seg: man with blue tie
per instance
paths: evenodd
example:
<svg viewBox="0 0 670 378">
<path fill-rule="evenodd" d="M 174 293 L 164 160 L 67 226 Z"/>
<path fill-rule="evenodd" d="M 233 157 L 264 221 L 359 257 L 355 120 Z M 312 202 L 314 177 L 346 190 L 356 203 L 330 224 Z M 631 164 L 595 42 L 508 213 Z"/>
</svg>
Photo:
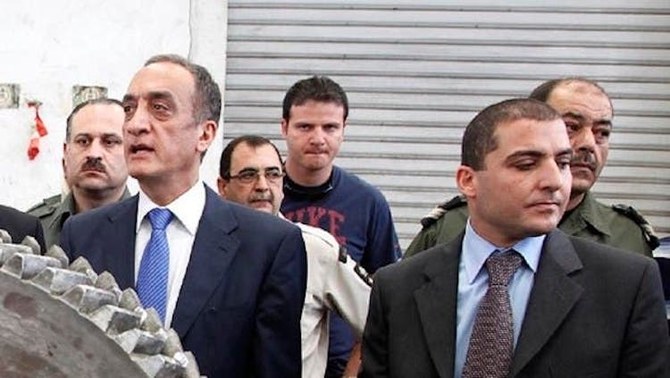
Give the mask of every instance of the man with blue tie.
<svg viewBox="0 0 670 378">
<path fill-rule="evenodd" d="M 221 108 L 221 95 L 218 87 L 205 68 L 176 55 L 161 55 L 150 58 L 134 77 L 123 100 L 125 116 L 124 145 L 129 174 L 138 180 L 140 189 L 138 195 L 121 202 L 72 217 L 66 222 L 61 235 L 61 245 L 72 259 L 84 255 L 97 271 L 107 270 L 113 274 L 122 288 L 135 287 L 144 306 L 155 308 L 165 325 L 174 328 L 186 349 L 194 353 L 201 373 L 210 377 L 299 377 L 301 363 L 299 322 L 305 293 L 306 277 L 306 257 L 300 230 L 287 222 L 220 199 L 216 193 L 203 184 L 199 177 L 200 161 L 216 134 Z"/>
<path fill-rule="evenodd" d="M 530 99 L 511 99 L 487 107 L 470 122 L 463 135 L 461 163 L 456 172 L 457 186 L 468 202 L 469 216 L 465 230 L 450 243 L 438 245 L 416 256 L 377 271 L 371 295 L 369 313 L 363 337 L 363 377 L 572 377 L 576 376 L 621 377 L 668 377 L 670 342 L 667 336 L 664 301 L 658 268 L 652 259 L 566 234 L 556 228 L 569 200 L 572 178 L 569 166 L 573 153 L 561 115 L 544 103 Z"/>
</svg>

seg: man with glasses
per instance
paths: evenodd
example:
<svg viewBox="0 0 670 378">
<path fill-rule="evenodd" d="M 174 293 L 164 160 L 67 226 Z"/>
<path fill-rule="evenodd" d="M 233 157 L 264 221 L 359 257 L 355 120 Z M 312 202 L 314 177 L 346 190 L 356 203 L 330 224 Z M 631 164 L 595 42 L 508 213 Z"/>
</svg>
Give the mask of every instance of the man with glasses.
<svg viewBox="0 0 670 378">
<path fill-rule="evenodd" d="M 307 254 L 307 284 L 305 300 L 301 320 L 302 350 L 302 377 L 323 377 L 325 373 L 328 353 L 328 343 L 329 315 L 331 310 L 345 319 L 360 337 L 366 319 L 371 280 L 363 268 L 347 255 L 345 248 L 340 246 L 334 237 L 321 229 L 297 223 L 302 232 Z M 281 158 L 278 149 L 267 139 L 259 136 L 245 135 L 232 140 L 223 151 L 220 160 L 219 177 L 217 181 L 219 194 L 224 198 L 261 211 L 284 218 L 279 211 L 283 195 L 282 188 L 284 175 Z"/>
</svg>

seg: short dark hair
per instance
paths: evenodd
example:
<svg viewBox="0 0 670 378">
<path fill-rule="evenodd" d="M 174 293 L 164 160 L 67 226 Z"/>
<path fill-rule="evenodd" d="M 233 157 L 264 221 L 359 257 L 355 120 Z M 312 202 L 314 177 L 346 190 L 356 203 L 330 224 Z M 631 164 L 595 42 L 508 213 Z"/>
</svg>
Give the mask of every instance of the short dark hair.
<svg viewBox="0 0 670 378">
<path fill-rule="evenodd" d="M 268 139 L 264 137 L 256 135 L 244 135 L 234 139 L 229 142 L 222 152 L 220 159 L 219 170 L 219 176 L 224 179 L 228 180 L 231 174 L 230 170 L 231 166 L 232 156 L 236 147 L 241 144 L 246 144 L 253 148 L 257 148 L 266 145 L 272 146 L 277 154 L 280 164 L 284 164 L 280 153 L 276 146 Z"/>
<path fill-rule="evenodd" d="M 477 171 L 485 169 L 484 163 L 486 155 L 497 148 L 497 141 L 495 134 L 497 127 L 502 124 L 523 119 L 539 121 L 550 121 L 562 118 L 558 112 L 546 104 L 537 100 L 524 98 L 516 98 L 507 100 L 488 106 L 476 115 L 468 125 L 465 130 L 462 141 L 461 164 L 472 168 Z"/>
<path fill-rule="evenodd" d="M 575 83 L 582 83 L 590 86 L 601 92 L 608 100 L 613 113 L 613 107 L 611 99 L 609 95 L 602 86 L 595 81 L 584 77 L 576 76 L 571 77 L 567 77 L 549 80 L 542 83 L 533 90 L 529 96 L 529 98 L 537 100 L 546 103 L 554 90 L 560 86 Z"/>
<path fill-rule="evenodd" d="M 175 54 L 163 54 L 154 56 L 145 61 L 144 67 L 156 63 L 172 63 L 181 66 L 191 73 L 195 82 L 194 115 L 197 123 L 204 121 L 213 121 L 218 125 L 222 107 L 221 94 L 219 87 L 205 67 L 191 62 L 187 59 Z"/>
<path fill-rule="evenodd" d="M 123 109 L 123 105 L 120 101 L 115 99 L 102 97 L 88 100 L 80 103 L 74 108 L 68 116 L 66 122 L 66 142 L 70 141 L 72 130 L 72 123 L 75 116 L 81 109 L 87 106 L 92 105 L 100 104 L 107 105 L 117 105 Z"/>
<path fill-rule="evenodd" d="M 311 100 L 317 102 L 334 103 L 342 106 L 344 110 L 344 120 L 347 120 L 349 109 L 347 96 L 345 92 L 338 83 L 326 76 L 313 76 L 309 78 L 303 79 L 295 83 L 286 93 L 283 102 L 283 119 L 288 120 L 290 116 L 290 111 L 292 106 L 299 106 Z"/>
</svg>

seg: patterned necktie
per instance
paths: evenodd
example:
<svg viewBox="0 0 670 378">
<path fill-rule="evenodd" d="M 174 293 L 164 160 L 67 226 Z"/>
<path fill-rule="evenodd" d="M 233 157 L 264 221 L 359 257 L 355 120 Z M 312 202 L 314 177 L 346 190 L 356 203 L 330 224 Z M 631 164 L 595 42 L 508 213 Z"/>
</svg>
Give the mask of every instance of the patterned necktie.
<svg viewBox="0 0 670 378">
<path fill-rule="evenodd" d="M 462 375 L 463 378 L 482 378 L 507 377 L 511 366 L 513 351 L 513 322 L 511 306 L 507 287 L 510 280 L 522 261 L 521 257 L 514 249 L 501 253 L 494 253 L 487 259 L 485 264 L 489 275 L 489 284 L 487 292 L 479 305 L 472 332 Z"/>
<path fill-rule="evenodd" d="M 141 303 L 146 307 L 153 307 L 158 313 L 164 324 L 165 320 L 167 299 L 167 286 L 169 267 L 169 249 L 165 229 L 172 219 L 174 215 L 168 209 L 156 208 L 148 213 L 149 218 L 152 228 L 151 236 L 142 256 L 137 282 L 137 290 Z"/>
</svg>

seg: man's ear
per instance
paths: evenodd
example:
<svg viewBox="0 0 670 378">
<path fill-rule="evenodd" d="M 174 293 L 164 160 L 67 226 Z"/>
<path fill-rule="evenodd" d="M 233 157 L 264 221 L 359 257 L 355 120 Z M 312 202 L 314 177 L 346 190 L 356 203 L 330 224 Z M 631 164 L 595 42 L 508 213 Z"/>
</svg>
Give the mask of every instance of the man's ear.
<svg viewBox="0 0 670 378">
<path fill-rule="evenodd" d="M 216 132 L 218 127 L 215 121 L 209 120 L 204 122 L 202 126 L 201 135 L 199 136 L 198 143 L 197 147 L 199 152 L 203 152 L 207 150 L 213 141 L 216 135 Z"/>
<path fill-rule="evenodd" d="M 466 198 L 476 197 L 477 189 L 477 182 L 476 171 L 472 168 L 468 166 L 462 165 L 457 168 L 456 175 L 456 183 L 459 190 Z"/>
<path fill-rule="evenodd" d="M 63 152 L 61 160 L 61 164 L 64 176 L 67 175 L 67 169 L 65 161 L 65 157 L 67 149 L 67 144 L 65 143 L 63 143 Z"/>
<path fill-rule="evenodd" d="M 228 183 L 228 182 L 219 176 L 217 179 L 217 184 L 218 192 L 221 197 L 226 198 L 225 193 L 225 189 Z"/>
<path fill-rule="evenodd" d="M 288 128 L 288 120 L 284 118 L 282 118 L 281 123 L 281 133 L 284 138 L 287 136 Z"/>
</svg>

